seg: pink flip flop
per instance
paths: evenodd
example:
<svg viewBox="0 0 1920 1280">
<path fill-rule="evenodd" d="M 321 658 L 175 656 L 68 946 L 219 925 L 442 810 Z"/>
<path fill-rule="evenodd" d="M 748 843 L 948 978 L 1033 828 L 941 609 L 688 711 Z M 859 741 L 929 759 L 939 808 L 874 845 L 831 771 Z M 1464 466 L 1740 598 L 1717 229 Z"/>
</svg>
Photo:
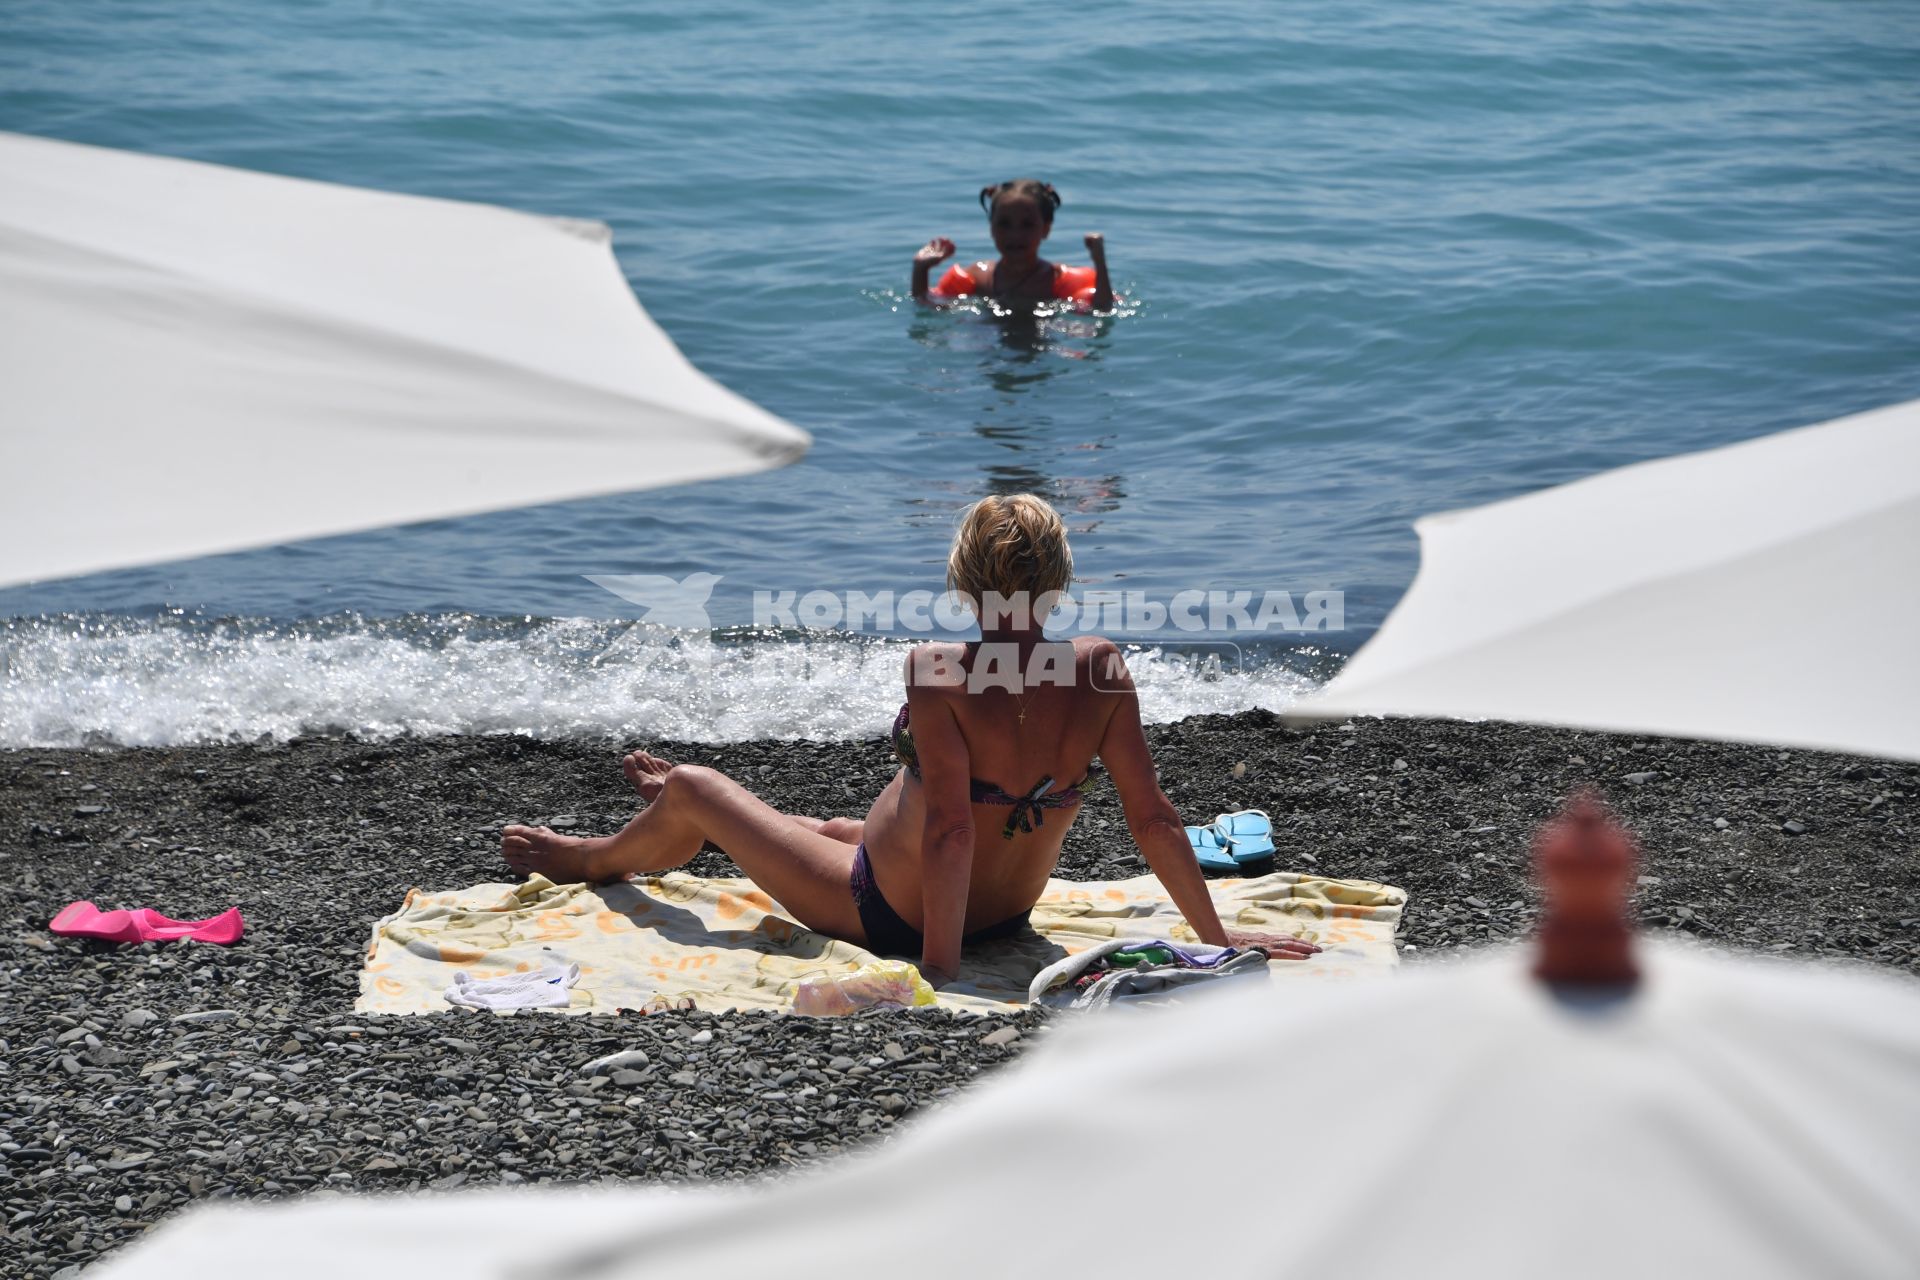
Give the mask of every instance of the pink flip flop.
<svg viewBox="0 0 1920 1280">
<path fill-rule="evenodd" d="M 190 939 L 221 945 L 230 945 L 242 937 L 244 923 L 239 908 L 235 907 L 219 915 L 198 921 L 175 921 L 149 908 L 101 912 L 91 901 L 78 901 L 65 906 L 50 922 L 49 929 L 55 935 L 92 938 L 125 943 Z"/>
</svg>

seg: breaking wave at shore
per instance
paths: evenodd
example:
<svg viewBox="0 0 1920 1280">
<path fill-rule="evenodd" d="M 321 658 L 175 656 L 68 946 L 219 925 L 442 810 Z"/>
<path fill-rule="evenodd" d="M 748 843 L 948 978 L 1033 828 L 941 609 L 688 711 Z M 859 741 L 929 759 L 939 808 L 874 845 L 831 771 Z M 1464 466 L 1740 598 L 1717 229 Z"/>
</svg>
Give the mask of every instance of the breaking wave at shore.
<svg viewBox="0 0 1920 1280">
<path fill-rule="evenodd" d="M 901 697 L 905 640 L 840 633 L 737 629 L 715 632 L 711 642 L 642 624 L 585 619 L 496 619 L 457 615 L 385 619 L 345 616 L 297 624 L 92 615 L 15 620 L 0 625 L 0 747 L 168 746 L 349 733 L 369 738 L 505 733 L 535 736 L 723 742 L 763 739 L 851 740 L 883 733 Z M 1314 649 L 1122 644 L 1149 722 L 1167 722 L 1202 713 L 1283 708 L 1324 678 L 1332 659 Z"/>
</svg>

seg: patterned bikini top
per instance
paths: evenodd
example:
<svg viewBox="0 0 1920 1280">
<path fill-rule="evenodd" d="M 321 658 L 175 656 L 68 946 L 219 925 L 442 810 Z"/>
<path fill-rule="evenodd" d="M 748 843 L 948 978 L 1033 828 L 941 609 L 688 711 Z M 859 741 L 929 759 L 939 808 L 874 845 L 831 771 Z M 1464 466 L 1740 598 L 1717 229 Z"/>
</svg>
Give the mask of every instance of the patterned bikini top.
<svg viewBox="0 0 1920 1280">
<path fill-rule="evenodd" d="M 1043 810 L 1069 808 L 1081 803 L 1085 787 L 1098 771 L 1098 766 L 1092 766 L 1081 781 L 1058 792 L 1050 791 L 1055 781 L 1052 775 L 1043 776 L 1025 795 L 1013 795 L 994 783 L 976 778 L 970 778 L 970 793 L 972 802 L 1013 806 L 1003 830 L 1003 838 L 1012 839 L 1016 831 L 1030 832 L 1044 823 Z M 891 738 L 896 757 L 916 781 L 921 780 L 921 770 L 909 725 L 909 705 L 903 702 L 893 724 Z"/>
</svg>

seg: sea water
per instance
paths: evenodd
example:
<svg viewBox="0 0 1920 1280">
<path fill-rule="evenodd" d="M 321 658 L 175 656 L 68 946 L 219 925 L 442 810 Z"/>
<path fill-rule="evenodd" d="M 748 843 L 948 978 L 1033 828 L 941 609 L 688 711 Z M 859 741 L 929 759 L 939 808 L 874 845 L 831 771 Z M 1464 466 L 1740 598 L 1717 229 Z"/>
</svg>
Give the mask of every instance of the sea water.
<svg viewBox="0 0 1920 1280">
<path fill-rule="evenodd" d="M 636 294 L 698 366 L 815 436 L 804 461 L 760 476 L 391 530 L 0 591 L 0 745 L 242 740 L 307 732 L 611 734 L 705 739 L 878 733 L 896 699 L 901 640 L 804 629 L 758 615 L 754 593 L 937 590 L 956 513 L 982 494 L 1034 491 L 1056 503 L 1072 527 L 1079 591 L 1339 593 L 1337 629 L 1200 637 L 1239 649 L 1148 642 L 1134 654 L 1149 718 L 1289 703 L 1374 630 L 1418 568 L 1414 518 L 1920 395 L 1920 7 L 1905 0 L 1769 3 L 1118 3 L 1102 6 L 548 2 L 291 6 L 131 3 L 10 4 L 0 12 L 0 128 L 328 180 L 605 220 Z M 1055 183 L 1065 198 L 1048 252 L 1072 263 L 1088 231 L 1106 234 L 1122 314 L 1018 323 L 918 309 L 904 294 L 912 251 L 934 234 L 953 236 L 967 259 L 991 253 L 975 194 L 984 183 L 1028 174 Z M 590 576 L 719 574 L 707 604 L 715 640 L 668 634 Z M 1845 650 L 1838 628 L 1782 684 L 1813 683 Z M 1781 584 L 1785 610 L 1818 584 Z M 208 500 L 180 475 L 181 502 Z"/>
</svg>

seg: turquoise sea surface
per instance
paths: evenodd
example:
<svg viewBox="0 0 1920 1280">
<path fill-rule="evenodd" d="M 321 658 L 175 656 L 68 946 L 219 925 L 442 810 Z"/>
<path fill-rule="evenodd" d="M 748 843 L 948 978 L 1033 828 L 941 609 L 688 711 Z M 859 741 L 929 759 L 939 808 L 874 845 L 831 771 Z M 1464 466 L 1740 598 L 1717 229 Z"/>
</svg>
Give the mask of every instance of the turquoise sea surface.
<svg viewBox="0 0 1920 1280">
<path fill-rule="evenodd" d="M 1418 567 L 1413 518 L 1920 395 L 1920 7 L 1907 0 L 1660 3 L 1117 3 L 1103 6 L 552 2 L 290 6 L 15 2 L 0 10 L 0 128 L 348 183 L 606 220 L 636 294 L 701 368 L 815 435 L 815 450 L 793 468 L 744 479 L 404 528 L 0 592 L 0 745 L 247 739 L 320 730 L 596 732 L 705 738 L 878 732 L 898 678 L 896 649 L 842 637 L 748 630 L 754 589 L 897 590 L 939 585 L 954 514 L 983 493 L 1035 490 L 1068 515 L 1084 588 L 1344 591 L 1346 629 L 1255 646 L 1223 675 L 1169 663 L 1149 695 L 1154 716 L 1284 703 L 1375 628 Z M 1106 234 L 1123 313 L 1021 324 L 919 309 L 904 295 L 911 252 L 933 234 L 954 236 L 966 258 L 991 252 L 975 192 L 1021 174 L 1054 182 L 1065 197 L 1050 248 L 1077 263 L 1086 231 Z M 720 573 L 709 611 L 724 629 L 720 661 L 695 664 L 626 623 L 636 611 L 584 575 Z M 1839 623 L 1782 689 L 1845 657 Z M 1781 584 L 1784 609 L 1815 584 Z"/>
</svg>

